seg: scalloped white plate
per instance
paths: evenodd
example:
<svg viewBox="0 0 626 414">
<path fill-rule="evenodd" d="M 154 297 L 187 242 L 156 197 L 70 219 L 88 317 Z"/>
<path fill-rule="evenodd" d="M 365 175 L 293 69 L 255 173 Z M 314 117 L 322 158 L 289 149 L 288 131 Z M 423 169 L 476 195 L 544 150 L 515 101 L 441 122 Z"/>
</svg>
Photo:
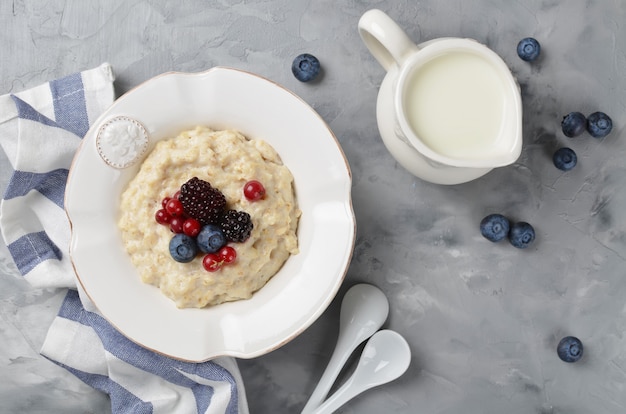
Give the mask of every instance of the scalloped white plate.
<svg viewBox="0 0 626 414">
<path fill-rule="evenodd" d="M 333 133 L 317 113 L 300 98 L 277 84 L 256 75 L 235 69 L 217 67 L 201 73 L 167 73 L 153 78 L 119 98 L 94 124 L 84 139 L 74 159 L 67 184 L 65 206 L 72 228 L 70 254 L 80 283 L 91 300 L 106 319 L 132 341 L 162 354 L 182 360 L 198 362 L 221 356 L 252 358 L 276 349 L 294 338 L 314 322 L 334 298 L 345 276 L 353 251 L 356 229 L 351 200 L 351 175 L 349 165 Z M 137 172 L 142 160 L 158 140 L 172 136 L 197 125 L 205 125 L 214 129 L 236 129 L 252 139 L 261 138 L 273 145 L 294 176 L 296 194 L 302 214 L 298 230 L 300 253 L 289 258 L 279 272 L 253 298 L 201 309 L 179 309 L 155 287 L 143 283 L 122 246 L 121 236 L 116 224 L 120 194 L 128 182 Z M 100 127 L 117 117 L 128 117 L 143 126 L 148 136 L 147 149 L 134 164 L 124 168 L 109 166 L 99 154 L 96 142 Z"/>
</svg>

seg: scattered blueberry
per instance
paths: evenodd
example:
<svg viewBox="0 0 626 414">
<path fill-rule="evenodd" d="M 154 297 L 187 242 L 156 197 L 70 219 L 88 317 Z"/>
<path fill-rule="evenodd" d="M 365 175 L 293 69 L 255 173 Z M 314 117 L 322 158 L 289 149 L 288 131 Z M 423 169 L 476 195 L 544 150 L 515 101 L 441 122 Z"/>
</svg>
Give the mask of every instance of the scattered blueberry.
<svg viewBox="0 0 626 414">
<path fill-rule="evenodd" d="M 500 214 L 490 214 L 482 219 L 480 223 L 480 230 L 482 235 L 489 240 L 493 242 L 496 242 L 505 238 L 509 231 L 510 224 L 507 218 Z"/>
<path fill-rule="evenodd" d="M 582 113 L 578 112 L 571 112 L 565 116 L 564 116 L 561 124 L 564 135 L 571 138 L 581 135 L 585 130 L 587 126 L 587 119 Z"/>
<path fill-rule="evenodd" d="M 569 148 L 565 147 L 559 149 L 554 153 L 553 158 L 554 165 L 559 169 L 563 171 L 568 171 L 572 169 L 577 163 L 577 157 L 576 152 Z"/>
<path fill-rule="evenodd" d="M 539 42 L 535 39 L 531 37 L 528 37 L 523 39 L 518 43 L 517 50 L 518 55 L 522 60 L 530 62 L 535 60 L 539 57 L 541 48 Z"/>
<path fill-rule="evenodd" d="M 583 355 L 583 345 L 581 341 L 577 338 L 572 336 L 569 336 L 562 338 L 557 347 L 557 353 L 560 359 L 566 362 L 575 362 L 579 360 Z"/>
<path fill-rule="evenodd" d="M 515 247 L 520 249 L 527 248 L 534 241 L 535 237 L 535 232 L 533 226 L 526 222 L 517 222 L 511 226 L 508 234 L 510 243 Z"/>
<path fill-rule="evenodd" d="M 294 60 L 292 64 L 292 70 L 293 74 L 299 81 L 304 82 L 308 82 L 312 80 L 317 77 L 320 71 L 320 62 L 315 56 L 305 53 L 297 56 Z"/>
<path fill-rule="evenodd" d="M 193 238 L 189 236 L 182 233 L 178 233 L 171 240 L 169 246 L 170 253 L 173 259 L 178 262 L 183 263 L 189 262 L 195 258 L 198 252 L 198 246 Z"/>
<path fill-rule="evenodd" d="M 602 112 L 593 112 L 587 119 L 587 130 L 592 137 L 597 138 L 602 138 L 606 136 L 611 132 L 612 128 L 612 120 L 609 116 Z"/>
<path fill-rule="evenodd" d="M 204 253 L 216 253 L 222 247 L 226 244 L 226 238 L 222 230 L 219 226 L 211 224 L 203 226 L 200 232 L 197 236 L 197 244 L 200 250 Z"/>
</svg>

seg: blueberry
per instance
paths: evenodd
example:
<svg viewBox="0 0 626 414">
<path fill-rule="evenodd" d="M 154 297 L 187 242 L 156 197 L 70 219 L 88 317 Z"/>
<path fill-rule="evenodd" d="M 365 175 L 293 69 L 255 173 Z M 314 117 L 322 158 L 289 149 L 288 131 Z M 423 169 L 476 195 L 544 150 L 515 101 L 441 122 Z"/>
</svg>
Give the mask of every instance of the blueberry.
<svg viewBox="0 0 626 414">
<path fill-rule="evenodd" d="M 563 171 L 568 171 L 572 169 L 577 163 L 577 155 L 572 149 L 564 147 L 566 148 L 561 148 L 556 151 L 553 156 L 553 162 L 555 166 L 559 169 Z"/>
<path fill-rule="evenodd" d="M 539 56 L 541 48 L 539 42 L 535 39 L 531 37 L 528 37 L 523 39 L 518 43 L 517 50 L 518 55 L 522 60 L 530 62 L 536 60 Z"/>
<path fill-rule="evenodd" d="M 482 219 L 480 223 L 480 230 L 482 235 L 489 240 L 493 242 L 496 242 L 505 238 L 509 231 L 510 224 L 507 218 L 500 214 L 490 214 Z"/>
<path fill-rule="evenodd" d="M 534 241 L 535 237 L 535 232 L 533 226 L 526 222 L 517 222 L 511 226 L 508 234 L 510 243 L 515 247 L 522 249 L 527 247 Z"/>
<path fill-rule="evenodd" d="M 200 250 L 204 253 L 215 253 L 222 247 L 226 244 L 226 238 L 222 230 L 219 226 L 211 224 L 204 225 L 197 237 L 197 243 Z"/>
<path fill-rule="evenodd" d="M 317 77 L 320 71 L 320 62 L 315 56 L 305 53 L 297 56 L 294 60 L 292 64 L 292 70 L 293 74 L 299 81 L 304 82 L 308 82 L 312 80 Z"/>
<path fill-rule="evenodd" d="M 173 259 L 178 262 L 185 263 L 189 262 L 195 258 L 198 252 L 198 246 L 193 238 L 185 234 L 179 233 L 174 236 L 171 240 L 169 246 L 170 253 Z"/>
<path fill-rule="evenodd" d="M 571 138 L 578 136 L 584 132 L 587 126 L 587 120 L 583 114 L 579 112 L 572 112 L 563 117 L 561 124 L 564 135 Z"/>
<path fill-rule="evenodd" d="M 581 341 L 577 338 L 572 336 L 567 336 L 562 339 L 557 346 L 557 353 L 560 359 L 566 362 L 575 362 L 579 360 L 583 355 L 583 345 Z"/>
<path fill-rule="evenodd" d="M 597 138 L 602 138 L 606 136 L 611 132 L 612 128 L 612 120 L 609 116 L 602 112 L 593 112 L 587 119 L 587 130 L 592 137 Z"/>
</svg>

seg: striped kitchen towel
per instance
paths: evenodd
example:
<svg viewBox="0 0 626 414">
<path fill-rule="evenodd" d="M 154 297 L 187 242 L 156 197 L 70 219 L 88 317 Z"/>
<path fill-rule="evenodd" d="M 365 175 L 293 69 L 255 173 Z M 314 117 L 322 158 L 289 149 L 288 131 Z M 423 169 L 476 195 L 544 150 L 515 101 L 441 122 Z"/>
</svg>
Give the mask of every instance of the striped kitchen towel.
<svg viewBox="0 0 626 414">
<path fill-rule="evenodd" d="M 233 358 L 221 358 L 198 364 L 179 361 L 154 353 L 135 344 L 116 331 L 99 313 L 77 285 L 69 255 L 70 227 L 63 208 L 65 185 L 70 165 L 76 149 L 92 123 L 114 100 L 113 74 L 109 63 L 96 68 L 64 77 L 18 93 L 0 96 L 0 145 L 11 165 L 13 172 L 0 205 L 0 230 L 10 253 L 19 271 L 28 282 L 38 288 L 69 288 L 60 310 L 50 327 L 41 351 L 42 355 L 66 369 L 90 386 L 109 394 L 113 413 L 213 413 L 246 414 L 248 410 L 244 387 L 236 362 Z"/>
</svg>

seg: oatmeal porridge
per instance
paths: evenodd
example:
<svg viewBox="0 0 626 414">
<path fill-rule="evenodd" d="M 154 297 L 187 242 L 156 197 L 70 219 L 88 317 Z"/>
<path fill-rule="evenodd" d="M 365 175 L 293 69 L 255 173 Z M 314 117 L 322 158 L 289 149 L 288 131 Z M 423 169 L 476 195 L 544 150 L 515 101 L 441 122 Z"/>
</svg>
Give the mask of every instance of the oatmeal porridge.
<svg viewBox="0 0 626 414">
<path fill-rule="evenodd" d="M 298 207 L 294 191 L 293 176 L 274 149 L 264 140 L 248 139 L 236 131 L 214 131 L 204 127 L 198 127 L 171 138 L 160 141 L 146 158 L 135 176 L 121 196 L 119 226 L 125 247 L 143 282 L 156 286 L 180 308 L 195 307 L 199 308 L 220 303 L 249 298 L 275 275 L 290 255 L 298 253 L 297 226 L 301 212 Z M 251 230 L 243 242 L 228 242 L 226 246 L 234 248 L 236 259 L 214 271 L 207 271 L 203 265 L 203 252 L 187 263 L 175 261 L 169 250 L 174 234 L 167 225 L 159 225 L 155 220 L 155 212 L 162 208 L 161 203 L 167 197 L 172 197 L 184 184 L 192 179 L 205 181 L 222 193 L 226 203 L 225 211 L 236 211 L 249 218 Z M 264 196 L 260 199 L 248 199 L 242 189 L 251 181 L 263 184 Z"/>
</svg>

